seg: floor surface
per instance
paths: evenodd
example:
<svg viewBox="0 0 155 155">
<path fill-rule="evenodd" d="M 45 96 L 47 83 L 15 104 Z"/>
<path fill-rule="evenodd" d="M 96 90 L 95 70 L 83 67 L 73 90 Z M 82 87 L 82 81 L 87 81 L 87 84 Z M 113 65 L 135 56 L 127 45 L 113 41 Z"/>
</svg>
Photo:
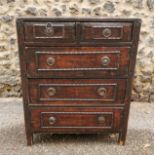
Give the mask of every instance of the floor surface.
<svg viewBox="0 0 155 155">
<path fill-rule="evenodd" d="M 125 146 L 121 146 L 116 143 L 117 135 L 104 136 L 106 135 L 47 135 L 35 136 L 35 143 L 30 147 L 26 146 L 26 142 L 24 126 L 23 111 L 22 100 L 17 98 L 0 98 L 0 155 L 153 155 L 153 104 L 147 103 L 140 103 L 134 102 L 131 104 L 131 108 L 129 122 L 127 138 Z"/>
</svg>

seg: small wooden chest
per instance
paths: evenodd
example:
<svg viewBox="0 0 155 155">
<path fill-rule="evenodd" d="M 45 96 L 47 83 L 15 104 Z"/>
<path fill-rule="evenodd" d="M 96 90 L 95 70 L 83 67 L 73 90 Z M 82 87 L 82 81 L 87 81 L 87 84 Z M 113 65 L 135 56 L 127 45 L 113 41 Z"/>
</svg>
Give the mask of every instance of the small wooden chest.
<svg viewBox="0 0 155 155">
<path fill-rule="evenodd" d="M 33 141 L 33 133 L 55 133 L 59 134 L 64 133 L 68 134 L 75 133 L 119 133 L 118 141 L 121 145 L 125 143 L 130 105 L 131 85 L 134 72 L 141 19 L 115 19 L 93 18 L 19 18 L 17 21 L 17 27 L 20 61 L 25 119 L 25 124 L 27 139 L 27 144 L 31 145 Z"/>
</svg>

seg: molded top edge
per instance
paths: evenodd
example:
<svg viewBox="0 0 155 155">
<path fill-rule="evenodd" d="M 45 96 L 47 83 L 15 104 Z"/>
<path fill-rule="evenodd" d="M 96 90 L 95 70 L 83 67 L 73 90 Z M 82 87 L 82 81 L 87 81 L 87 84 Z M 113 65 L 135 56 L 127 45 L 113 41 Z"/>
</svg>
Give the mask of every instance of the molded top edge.
<svg viewBox="0 0 155 155">
<path fill-rule="evenodd" d="M 47 20 L 56 21 L 74 21 L 74 22 L 78 21 L 76 22 L 80 21 L 78 22 L 83 21 L 95 21 L 93 22 L 98 21 L 111 21 L 116 22 L 114 21 L 126 22 L 124 21 L 129 22 L 135 22 L 133 21 L 141 23 L 141 19 L 139 18 L 117 18 L 117 17 L 115 18 L 111 17 L 113 18 L 97 17 L 18 17 L 16 21 L 49 21 Z"/>
</svg>

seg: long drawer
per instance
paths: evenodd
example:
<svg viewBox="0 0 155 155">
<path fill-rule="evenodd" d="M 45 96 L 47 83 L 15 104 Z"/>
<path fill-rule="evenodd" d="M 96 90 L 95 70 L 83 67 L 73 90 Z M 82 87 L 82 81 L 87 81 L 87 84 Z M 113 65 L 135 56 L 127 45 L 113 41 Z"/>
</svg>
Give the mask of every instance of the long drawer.
<svg viewBox="0 0 155 155">
<path fill-rule="evenodd" d="M 58 108 L 54 107 L 52 108 L 36 108 L 31 110 L 31 122 L 33 130 L 36 131 L 40 130 L 45 131 L 58 131 L 56 132 L 62 131 L 66 132 L 75 131 L 79 132 L 82 131 L 95 132 L 93 131 L 115 130 L 119 129 L 121 120 L 121 116 L 123 111 L 123 109 L 119 108 L 98 108 L 86 107 L 88 108 L 83 107 L 75 108 L 72 107 L 68 108 L 62 107 Z"/>
<path fill-rule="evenodd" d="M 123 79 L 71 79 L 73 80 L 65 79 L 30 79 L 28 83 L 29 95 L 29 103 L 32 104 L 37 104 L 66 105 L 86 105 L 84 104 L 93 105 L 100 105 L 100 106 L 104 104 L 124 104 L 124 99 L 126 94 L 127 80 Z"/>
<path fill-rule="evenodd" d="M 102 78 L 109 77 L 113 78 L 118 77 L 127 77 L 129 72 L 130 56 L 130 48 L 128 47 L 78 47 L 74 48 L 68 47 L 69 48 L 64 48 L 34 47 L 26 47 L 25 49 L 26 61 L 26 68 L 28 77 L 43 77 L 48 78 L 46 77 L 55 78 Z"/>
</svg>

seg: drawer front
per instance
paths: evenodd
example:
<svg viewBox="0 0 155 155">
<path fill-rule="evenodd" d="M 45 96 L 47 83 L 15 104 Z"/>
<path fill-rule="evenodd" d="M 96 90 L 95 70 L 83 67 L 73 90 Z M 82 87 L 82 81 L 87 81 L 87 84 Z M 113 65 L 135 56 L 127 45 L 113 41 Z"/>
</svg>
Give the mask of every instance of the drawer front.
<svg viewBox="0 0 155 155">
<path fill-rule="evenodd" d="M 132 28 L 133 24 L 132 23 L 114 22 L 85 22 L 81 24 L 81 40 L 82 42 L 89 41 L 96 41 L 96 43 L 99 42 L 112 41 L 117 42 L 121 41 L 123 42 L 127 42 L 132 40 Z"/>
<path fill-rule="evenodd" d="M 75 23 L 73 22 L 26 22 L 24 23 L 24 27 L 25 41 L 28 42 L 49 42 L 58 44 L 68 42 L 74 42 L 76 38 L 75 29 Z"/>
<path fill-rule="evenodd" d="M 119 129 L 120 125 L 122 109 L 98 108 L 94 109 L 87 107 L 89 108 L 61 108 L 35 109 L 31 110 L 31 118 L 33 130 L 49 130 L 49 129 L 53 130 L 58 129 L 58 131 L 59 131 L 63 129 L 67 129 L 68 131 L 72 130 L 79 129 L 78 132 L 81 130 L 89 131 L 89 129 L 100 130 L 113 129 Z"/>
<path fill-rule="evenodd" d="M 37 48 L 25 48 L 27 62 L 26 65 L 28 75 L 34 77 L 40 77 L 69 78 L 92 78 L 103 77 L 128 76 L 129 68 L 130 47 L 98 47 L 94 48 L 92 47 L 70 48 L 50 48 L 46 47 L 40 48 L 35 47 Z"/>
<path fill-rule="evenodd" d="M 126 91 L 125 90 L 127 86 L 126 80 L 113 80 L 89 79 L 83 80 L 85 79 L 76 79 L 72 80 L 60 79 L 36 79 L 32 80 L 32 78 L 29 82 L 28 86 L 29 90 L 29 98 L 30 104 L 40 104 L 67 105 L 86 105 L 84 104 L 91 105 L 100 105 L 100 106 L 104 104 L 124 104 L 125 93 Z"/>
</svg>

